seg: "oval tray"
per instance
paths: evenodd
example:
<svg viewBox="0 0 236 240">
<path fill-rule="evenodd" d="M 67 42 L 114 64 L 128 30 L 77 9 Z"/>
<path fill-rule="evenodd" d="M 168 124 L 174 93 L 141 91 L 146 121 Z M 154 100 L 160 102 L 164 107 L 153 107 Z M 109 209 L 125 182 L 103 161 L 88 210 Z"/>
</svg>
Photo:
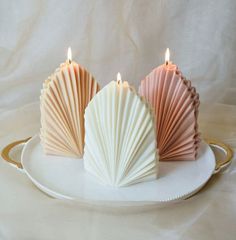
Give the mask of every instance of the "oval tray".
<svg viewBox="0 0 236 240">
<path fill-rule="evenodd" d="M 229 164 L 232 158 L 232 152 L 230 148 L 225 145 L 214 140 L 208 140 L 208 143 L 202 141 L 197 160 L 193 161 L 160 162 L 160 173 L 157 180 L 138 184 L 127 187 L 119 188 L 115 188 L 102 185 L 96 181 L 96 179 L 85 171 L 83 165 L 83 161 L 79 159 L 45 155 L 43 152 L 38 134 L 32 138 L 19 141 L 10 144 L 3 149 L 2 156 L 5 160 L 23 170 L 35 185 L 44 192 L 51 196 L 61 199 L 77 200 L 99 204 L 108 203 L 117 203 L 120 205 L 134 205 L 148 203 L 166 203 L 185 199 L 191 196 L 200 190 L 206 183 L 212 175 Z M 20 162 L 16 162 L 9 156 L 12 149 L 20 144 L 24 144 Z M 223 150 L 226 156 L 224 160 L 217 161 L 213 152 L 208 144 Z"/>
</svg>

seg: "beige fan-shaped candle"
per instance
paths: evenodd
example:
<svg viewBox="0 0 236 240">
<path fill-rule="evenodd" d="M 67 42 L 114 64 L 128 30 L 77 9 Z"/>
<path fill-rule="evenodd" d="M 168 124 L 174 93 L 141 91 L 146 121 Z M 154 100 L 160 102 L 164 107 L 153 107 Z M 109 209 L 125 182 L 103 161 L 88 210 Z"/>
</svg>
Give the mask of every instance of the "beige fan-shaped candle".
<svg viewBox="0 0 236 240">
<path fill-rule="evenodd" d="M 99 86 L 92 75 L 88 71 L 72 60 L 70 47 L 68 50 L 68 58 L 67 62 L 63 64 L 44 82 L 42 91 L 41 92 L 40 103 L 41 113 L 41 140 L 44 151 L 47 154 L 76 157 L 82 157 L 83 153 L 85 132 L 84 127 L 84 112 L 88 103 L 99 90 Z"/>
<path fill-rule="evenodd" d="M 149 104 L 138 95 L 135 90 L 130 87 L 127 82 L 122 82 L 118 74 L 118 81 L 112 81 L 97 94 L 88 105 L 85 111 L 85 130 L 86 128 L 85 142 L 84 165 L 86 170 L 96 177 L 103 184 L 120 187 L 157 178 L 158 162 L 158 158 L 156 146 L 155 127 L 154 117 Z"/>
<path fill-rule="evenodd" d="M 194 160 L 197 155 L 197 151 L 199 144 L 199 137 L 197 120 L 199 103 L 199 96 L 196 92 L 195 88 L 191 86 L 191 82 L 185 79 L 177 67 L 169 61 L 169 48 L 166 53 L 166 63 L 153 70 L 141 83 L 139 90 L 140 94 L 145 97 L 152 106 L 154 110 L 156 118 L 156 134 L 160 157 L 160 160 Z"/>
</svg>

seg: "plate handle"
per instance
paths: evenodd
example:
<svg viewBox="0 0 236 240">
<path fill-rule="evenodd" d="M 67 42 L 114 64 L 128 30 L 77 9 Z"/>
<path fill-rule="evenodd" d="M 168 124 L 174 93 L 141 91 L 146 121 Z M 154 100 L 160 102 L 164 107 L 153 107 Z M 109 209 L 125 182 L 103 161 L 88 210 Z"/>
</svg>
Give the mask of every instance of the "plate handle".
<svg viewBox="0 0 236 240">
<path fill-rule="evenodd" d="M 31 137 L 21 140 L 17 141 L 11 143 L 5 147 L 4 148 L 1 153 L 2 158 L 9 163 L 15 165 L 17 168 L 22 169 L 23 169 L 23 167 L 21 163 L 16 161 L 9 156 L 9 154 L 11 150 L 11 149 L 20 144 L 26 143 L 30 138 L 31 140 Z"/>
<path fill-rule="evenodd" d="M 233 157 L 233 150 L 227 145 L 215 139 L 208 139 L 208 138 L 204 140 L 209 144 L 209 145 L 217 148 L 222 150 L 225 154 L 226 155 L 224 159 L 218 159 L 216 160 L 216 164 L 214 174 L 219 172 L 221 170 L 228 166 L 231 162 Z"/>
</svg>

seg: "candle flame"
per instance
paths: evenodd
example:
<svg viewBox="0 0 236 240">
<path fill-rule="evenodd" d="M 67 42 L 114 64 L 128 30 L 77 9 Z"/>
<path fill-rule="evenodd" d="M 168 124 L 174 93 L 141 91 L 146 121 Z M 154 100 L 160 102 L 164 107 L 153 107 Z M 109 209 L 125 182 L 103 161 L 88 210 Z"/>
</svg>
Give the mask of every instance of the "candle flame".
<svg viewBox="0 0 236 240">
<path fill-rule="evenodd" d="M 72 54 L 71 47 L 68 48 L 67 56 L 68 62 L 71 63 L 72 61 Z"/>
<path fill-rule="evenodd" d="M 117 75 L 117 82 L 120 83 L 122 82 L 122 80 L 120 72 L 118 72 Z"/>
<path fill-rule="evenodd" d="M 170 52 L 169 48 L 167 48 L 165 54 L 165 60 L 166 66 L 170 60 Z"/>
</svg>

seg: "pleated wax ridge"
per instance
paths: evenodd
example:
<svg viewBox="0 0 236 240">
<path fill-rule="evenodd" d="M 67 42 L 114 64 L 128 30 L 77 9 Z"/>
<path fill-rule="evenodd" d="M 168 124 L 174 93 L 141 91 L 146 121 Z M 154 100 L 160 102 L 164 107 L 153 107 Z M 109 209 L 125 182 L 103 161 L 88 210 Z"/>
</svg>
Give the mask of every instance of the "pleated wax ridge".
<svg viewBox="0 0 236 240">
<path fill-rule="evenodd" d="M 51 75 L 44 83 L 40 98 L 41 120 L 41 129 L 40 133 L 41 141 L 45 153 L 50 154 L 64 156 L 77 157 L 81 158 L 83 155 L 85 130 L 84 127 L 84 112 L 88 103 L 99 90 L 99 86 L 92 75 L 82 67 L 73 62 L 70 64 L 64 64 Z"/>
<path fill-rule="evenodd" d="M 198 149 L 200 140 L 197 121 L 199 104 L 200 104 L 199 95 L 194 87 L 191 86 L 191 82 L 183 77 L 177 68 L 175 71 L 168 71 L 162 67 L 158 67 L 151 72 L 143 81 L 142 79 L 139 89 L 139 93 L 146 98 L 153 108 L 156 118 L 156 136 L 158 148 L 159 148 L 160 160 L 192 160 L 196 159 Z"/>
<path fill-rule="evenodd" d="M 113 81 L 103 88 L 91 101 L 88 105 L 85 111 L 85 130 L 86 128 L 85 139 L 84 164 L 86 170 L 96 177 L 103 184 L 120 187 L 129 185 L 140 182 L 156 179 L 158 170 L 158 158 L 155 133 L 155 126 L 154 117 L 149 104 L 137 95 L 136 91 L 128 86 L 128 88 L 118 87 L 116 82 Z"/>
</svg>

